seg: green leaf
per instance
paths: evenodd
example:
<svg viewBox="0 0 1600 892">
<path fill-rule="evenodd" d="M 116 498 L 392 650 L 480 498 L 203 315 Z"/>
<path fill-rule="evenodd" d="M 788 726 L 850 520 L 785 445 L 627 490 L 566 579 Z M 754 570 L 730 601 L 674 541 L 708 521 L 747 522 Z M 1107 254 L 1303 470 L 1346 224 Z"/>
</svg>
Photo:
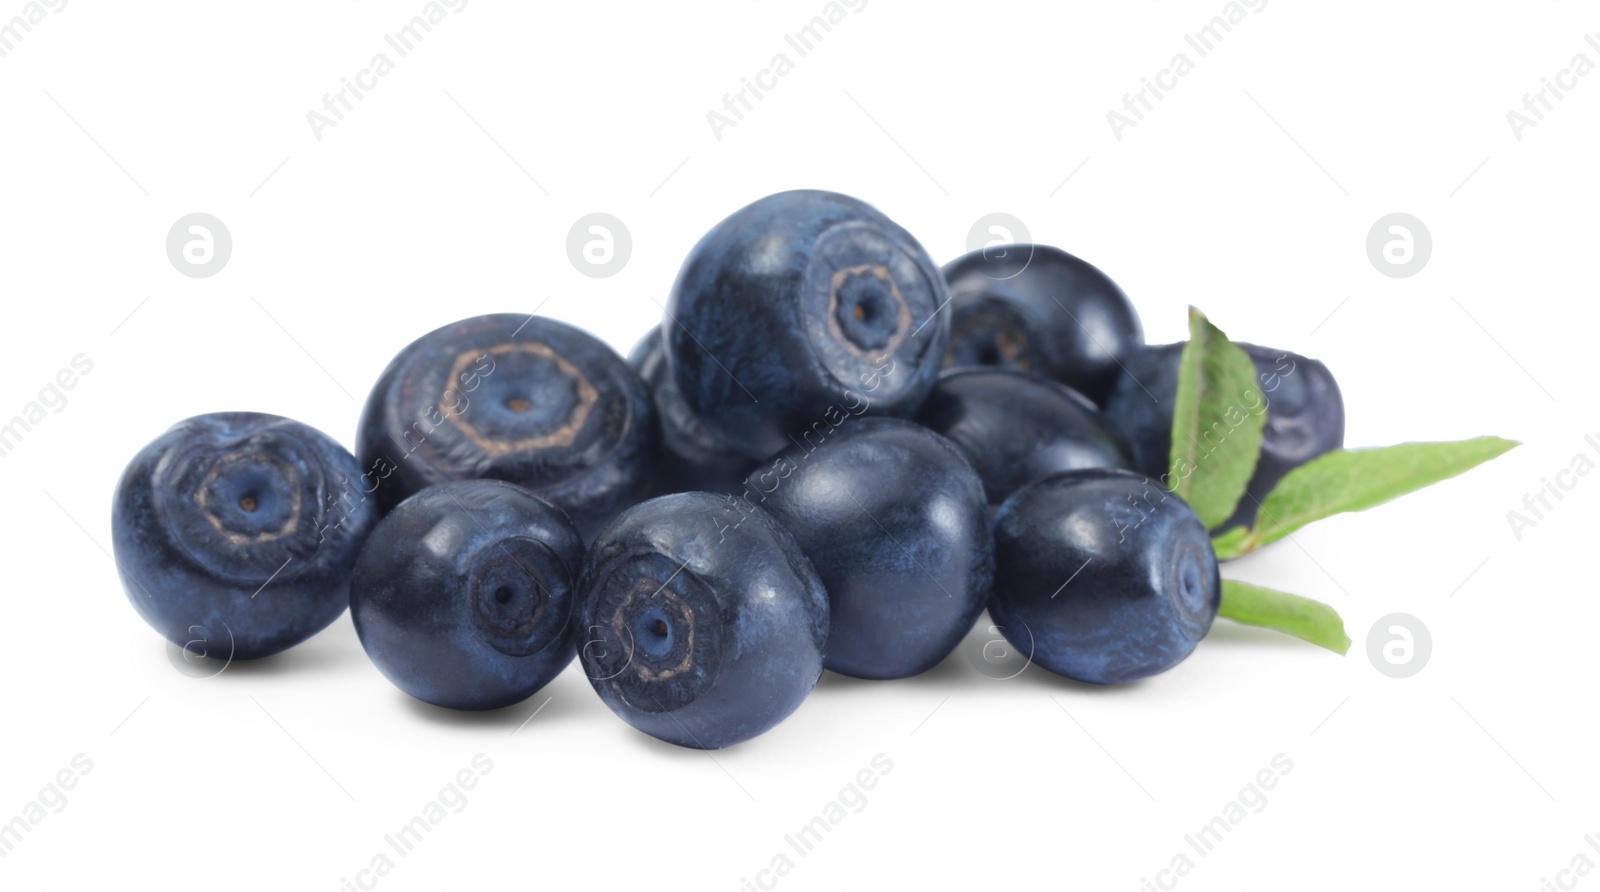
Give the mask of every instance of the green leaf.
<svg viewBox="0 0 1600 892">
<path fill-rule="evenodd" d="M 1209 530 L 1230 517 L 1253 472 L 1259 455 L 1268 404 L 1258 388 L 1254 364 L 1246 353 L 1227 339 L 1198 309 L 1190 308 L 1190 338 L 1182 350 L 1174 409 L 1169 470 L 1162 482 L 1192 507 Z"/>
<path fill-rule="evenodd" d="M 1275 629 L 1342 655 L 1346 653 L 1351 642 L 1345 631 L 1342 619 L 1332 607 L 1310 599 L 1234 580 L 1224 580 L 1219 615 L 1240 623 Z"/>
<path fill-rule="evenodd" d="M 1519 445 L 1516 441 L 1486 435 L 1465 441 L 1408 443 L 1388 447 L 1331 451 L 1288 473 L 1262 503 L 1255 530 L 1232 530 L 1212 540 L 1220 560 L 1234 558 L 1284 537 L 1314 521 L 1340 513 L 1361 511 L 1458 475 Z"/>
</svg>

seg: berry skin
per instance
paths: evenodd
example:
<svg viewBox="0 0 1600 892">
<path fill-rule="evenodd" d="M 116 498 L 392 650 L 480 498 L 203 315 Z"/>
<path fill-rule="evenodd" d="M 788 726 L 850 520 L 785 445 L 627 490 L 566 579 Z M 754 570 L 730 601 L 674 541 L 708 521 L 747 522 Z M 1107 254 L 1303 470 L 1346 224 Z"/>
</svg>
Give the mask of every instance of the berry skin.
<svg viewBox="0 0 1600 892">
<path fill-rule="evenodd" d="M 1099 269 L 1055 247 L 1021 244 L 985 248 L 965 255 L 943 269 L 951 298 L 951 335 L 944 366 L 995 365 L 1033 372 L 1072 387 L 1100 405 L 1121 373 L 1119 363 L 1145 343 L 1140 317 L 1123 291 Z"/>
<path fill-rule="evenodd" d="M 1257 383 L 1267 401 L 1267 418 L 1259 461 L 1235 512 L 1219 529 L 1252 524 L 1266 495 L 1288 472 L 1318 456 L 1343 446 L 1345 417 L 1342 397 L 1333 375 L 1323 363 L 1287 351 L 1240 343 L 1257 368 Z M 1127 360 L 1127 372 L 1106 402 L 1105 415 L 1126 437 L 1132 449 L 1135 468 L 1157 479 L 1169 471 L 1172 414 L 1183 342 L 1144 348 Z M 1260 404 L 1240 403 L 1241 410 L 1257 411 Z"/>
<path fill-rule="evenodd" d="M 664 337 L 659 326 L 641 339 L 629 353 L 628 362 L 637 371 L 652 394 L 661 447 L 656 469 L 654 493 L 659 494 L 692 491 L 740 493 L 753 464 L 750 458 L 724 444 L 711 433 L 687 405 L 678 389 L 666 357 Z"/>
<path fill-rule="evenodd" d="M 350 576 L 360 547 L 376 520 L 374 504 L 361 495 L 360 470 L 354 457 L 326 434 L 293 420 L 269 414 L 236 412 L 201 415 L 178 423 L 141 450 L 126 467 L 115 492 L 112 515 L 113 547 L 125 593 L 145 621 L 177 646 L 218 659 L 253 659 L 272 655 L 304 641 L 336 620 L 347 607 Z"/>
<path fill-rule="evenodd" d="M 1068 387 L 1029 373 L 1004 368 L 975 367 L 946 370 L 915 420 L 951 440 L 964 453 L 982 479 L 991 505 L 998 505 L 1019 487 L 1061 471 L 1103 467 L 1132 468 L 1132 457 L 1124 441 L 1092 403 Z"/>
<path fill-rule="evenodd" d="M 465 710 L 495 709 L 522 701 L 543 687 L 574 659 L 572 616 L 576 576 L 581 568 L 583 548 L 579 534 L 562 511 L 518 486 L 493 479 L 451 482 L 428 488 L 401 503 L 378 524 L 356 564 L 351 595 L 352 618 L 365 651 L 384 676 L 409 695 L 437 706 Z"/>
<path fill-rule="evenodd" d="M 945 350 L 948 325 L 944 280 L 926 252 L 908 233 L 870 205 L 837 193 L 800 189 L 757 200 L 716 225 L 692 250 L 675 281 L 664 322 L 669 361 L 684 400 L 716 436 L 758 462 L 791 444 L 792 439 L 830 417 L 868 407 L 873 414 L 910 416 L 931 388 Z"/>
<path fill-rule="evenodd" d="M 987 602 L 993 569 L 987 505 L 981 481 L 955 445 L 919 425 L 895 418 L 863 418 L 853 422 L 819 446 L 789 448 L 771 462 L 781 483 L 760 503 L 796 538 L 829 592 L 830 614 L 826 668 L 850 676 L 874 679 L 904 678 L 929 670 L 952 652 L 971 628 Z"/>
<path fill-rule="evenodd" d="M 579 620 L 584 638 L 579 657 L 600 698 L 620 717 L 644 733 L 684 747 L 718 750 L 767 732 L 796 709 L 820 679 L 829 623 L 827 592 L 793 537 L 763 510 L 733 496 L 705 493 L 681 493 L 654 498 L 624 511 L 595 541 L 580 585 Z"/>
<path fill-rule="evenodd" d="M 1123 470 L 1099 469 L 1061 473 L 1018 490 L 997 512 L 994 519 L 996 576 L 989 614 L 1016 651 L 1054 673 L 1093 684 L 1122 684 L 1162 672 L 1184 660 L 1208 631 L 1220 605 L 1220 576 L 1208 533 L 1188 505 L 1143 476 Z"/>
<path fill-rule="evenodd" d="M 439 328 L 408 345 L 389 364 L 368 397 L 359 426 L 356 450 L 363 467 L 383 481 L 376 494 L 383 512 L 427 486 L 452 480 L 490 478 L 521 484 L 565 511 L 587 539 L 615 514 L 645 495 L 656 450 L 656 430 L 649 394 L 640 378 L 614 350 L 584 331 L 545 317 L 502 314 L 474 317 Z"/>
</svg>

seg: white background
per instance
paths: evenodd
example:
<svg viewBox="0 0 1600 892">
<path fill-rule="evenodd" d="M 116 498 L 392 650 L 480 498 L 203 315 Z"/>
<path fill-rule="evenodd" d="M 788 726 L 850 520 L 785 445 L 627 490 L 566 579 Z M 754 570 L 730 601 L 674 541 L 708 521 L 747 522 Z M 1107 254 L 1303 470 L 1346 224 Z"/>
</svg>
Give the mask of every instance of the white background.
<svg viewBox="0 0 1600 892">
<path fill-rule="evenodd" d="M 1196 862 L 1178 889 L 1541 888 L 1600 835 L 1594 748 L 1595 527 L 1600 475 L 1585 478 L 1519 540 L 1505 517 L 1600 434 L 1595 395 L 1598 76 L 1588 76 L 1518 141 L 1505 115 L 1589 46 L 1600 19 L 1581 4 L 1268 3 L 1202 59 L 1185 42 L 1224 2 L 973 4 L 871 2 L 849 14 L 803 59 L 783 42 L 823 8 L 821 0 L 724 0 L 695 4 L 499 4 L 476 0 L 444 21 L 319 142 L 305 116 L 363 67 L 424 3 L 71 3 L 0 58 L 0 280 L 5 318 L 0 416 L 10 418 L 80 352 L 94 368 L 0 463 L 8 598 L 0 632 L 0 820 L 10 820 L 80 752 L 94 767 L 0 863 L 4 889 L 99 889 L 154 883 L 248 889 L 338 889 L 383 850 L 397 862 L 378 888 L 740 888 L 759 879 L 783 889 L 1012 888 L 1142 889 L 1182 851 Z M 179 673 L 125 600 L 108 557 L 110 493 L 127 458 L 178 418 L 240 408 L 292 415 L 351 443 L 360 400 L 394 350 L 441 323 L 482 312 L 541 312 L 585 326 L 623 351 L 656 320 L 679 262 L 702 231 L 754 197 L 801 186 L 865 197 L 915 233 L 940 263 L 961 254 L 975 220 L 998 211 L 1110 272 L 1137 302 L 1152 342 L 1181 338 L 1185 305 L 1198 304 L 1231 335 L 1325 359 L 1347 398 L 1350 446 L 1499 433 L 1527 444 L 1469 475 L 1373 512 L 1326 521 L 1225 572 L 1335 604 L 1356 642 L 1347 658 L 1226 622 L 1176 671 L 1128 688 L 1095 690 L 1031 669 L 1009 682 L 983 678 L 961 653 L 917 680 L 866 684 L 829 676 L 791 719 L 761 739 L 714 755 L 657 744 L 612 717 L 575 665 L 531 701 L 495 714 L 456 715 L 410 701 L 367 663 L 347 617 L 297 650 L 202 681 Z M 163 251 L 172 222 L 195 210 L 217 215 L 233 233 L 232 260 L 210 279 L 179 276 Z M 1380 276 L 1363 247 L 1374 220 L 1401 210 L 1432 230 L 1433 257 L 1414 278 Z M 1397 681 L 1375 671 L 1364 644 L 1376 619 L 1399 610 L 1425 622 L 1434 644 L 1424 671 Z M 598 210 L 626 222 L 633 256 L 611 279 L 580 275 L 565 251 L 572 222 Z M 494 762 L 462 808 L 401 859 L 384 844 L 480 752 Z M 806 858 L 785 844 L 881 752 L 894 767 Z M 1206 858 L 1185 844 L 1281 752 L 1294 767 Z M 1105 115 L 1182 51 L 1196 67 L 1119 141 Z M 782 51 L 795 69 L 717 140 L 706 115 Z M 22 0 L 0 0 L 0 20 L 25 10 Z M 782 852 L 793 872 L 759 875 Z"/>
</svg>

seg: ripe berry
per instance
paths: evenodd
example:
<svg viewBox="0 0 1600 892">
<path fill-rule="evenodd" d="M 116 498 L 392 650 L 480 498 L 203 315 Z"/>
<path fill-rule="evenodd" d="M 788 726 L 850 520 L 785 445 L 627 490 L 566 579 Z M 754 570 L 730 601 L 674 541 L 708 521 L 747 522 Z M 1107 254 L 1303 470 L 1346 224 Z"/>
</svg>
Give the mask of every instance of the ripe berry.
<svg viewBox="0 0 1600 892">
<path fill-rule="evenodd" d="M 495 709 L 525 700 L 555 677 L 575 656 L 571 618 L 575 580 L 582 561 L 582 540 L 563 512 L 519 486 L 495 480 L 455 481 L 430 487 L 402 502 L 380 522 L 363 549 L 355 569 L 351 596 L 352 616 L 364 649 L 385 677 L 413 697 L 445 708 L 474 710 Z"/>
<path fill-rule="evenodd" d="M 361 497 L 356 459 L 329 436 L 304 424 L 274 415 L 232 412 L 201 415 L 178 423 L 139 452 L 125 469 L 114 496 L 112 519 L 114 553 L 125 592 L 144 620 L 175 644 L 188 649 L 203 643 L 205 655 L 221 659 L 251 659 L 268 656 L 298 644 L 332 623 L 347 607 L 350 576 L 358 551 L 377 518 L 372 500 Z"/>
<path fill-rule="evenodd" d="M 683 492 L 650 500 L 626 510 L 596 539 L 583 575 L 579 612 L 584 638 L 579 657 L 601 699 L 625 721 L 651 736 L 686 747 L 717 749 L 747 740 L 773 727 L 798 707 L 820 678 L 828 629 L 828 601 L 823 585 L 792 536 L 763 510 L 733 496 Z"/>
<path fill-rule="evenodd" d="M 1033 374 L 1003 368 L 977 367 L 946 370 L 915 419 L 956 443 L 982 478 L 991 505 L 998 505 L 1021 486 L 1061 471 L 1102 467 L 1125 468 L 1133 466 L 1125 442 L 1090 401 L 1071 389 Z"/>
<path fill-rule="evenodd" d="M 831 602 L 826 668 L 860 678 L 886 679 L 913 676 L 932 668 L 956 648 L 985 606 L 992 578 L 992 542 L 982 481 L 954 444 L 917 424 L 894 418 L 865 418 L 853 421 L 819 446 L 797 445 L 779 454 L 771 464 L 779 480 L 760 503 L 794 535 L 826 586 Z"/>
<path fill-rule="evenodd" d="M 996 365 L 1032 372 L 1070 386 L 1100 405 L 1120 374 L 1119 363 L 1145 343 L 1139 316 L 1124 292 L 1099 269 L 1059 249 L 1045 245 L 1019 244 L 985 248 L 962 257 L 943 268 L 951 298 L 951 334 L 945 366 Z"/>
<path fill-rule="evenodd" d="M 946 347 L 948 323 L 944 280 L 924 249 L 904 230 L 872 206 L 837 193 L 801 189 L 760 199 L 723 220 L 700 240 L 686 260 L 673 287 L 664 322 L 669 360 L 685 402 L 715 435 L 753 460 L 765 459 L 826 418 L 867 405 L 874 414 L 910 416 L 932 386 Z"/>
<path fill-rule="evenodd" d="M 1209 629 L 1220 605 L 1220 576 L 1208 533 L 1188 504 L 1141 475 L 1121 470 L 1103 469 L 1062 473 L 1018 490 L 996 513 L 994 521 L 996 576 L 989 614 L 1015 650 L 1054 673 L 1094 684 L 1118 684 L 1163 672 L 1185 659 Z"/>
<path fill-rule="evenodd" d="M 1320 455 L 1343 446 L 1345 414 L 1338 385 L 1326 365 L 1292 352 L 1240 343 L 1254 363 L 1267 414 L 1260 458 L 1234 513 L 1219 529 L 1252 524 L 1266 494 L 1290 471 Z M 1132 448 L 1135 468 L 1155 478 L 1169 472 L 1173 407 L 1183 342 L 1144 348 L 1127 359 L 1127 371 L 1106 402 L 1105 415 L 1126 437 Z M 1260 411 L 1263 404 L 1240 401 L 1240 410 Z"/>
<path fill-rule="evenodd" d="M 369 395 L 359 426 L 357 452 L 365 469 L 383 480 L 375 495 L 384 511 L 429 485 L 460 479 L 493 478 L 521 484 L 564 510 L 586 537 L 644 494 L 655 453 L 655 428 L 649 395 L 639 377 L 615 351 L 586 332 L 549 318 L 501 314 L 475 317 L 444 326 L 414 341 L 393 359 Z"/>
<path fill-rule="evenodd" d="M 654 494 L 691 491 L 739 492 L 752 467 L 752 460 L 721 441 L 708 430 L 683 399 L 666 358 L 664 334 L 658 326 L 641 339 L 629 354 L 628 360 L 651 391 L 660 438 L 660 452 L 655 474 Z"/>
</svg>

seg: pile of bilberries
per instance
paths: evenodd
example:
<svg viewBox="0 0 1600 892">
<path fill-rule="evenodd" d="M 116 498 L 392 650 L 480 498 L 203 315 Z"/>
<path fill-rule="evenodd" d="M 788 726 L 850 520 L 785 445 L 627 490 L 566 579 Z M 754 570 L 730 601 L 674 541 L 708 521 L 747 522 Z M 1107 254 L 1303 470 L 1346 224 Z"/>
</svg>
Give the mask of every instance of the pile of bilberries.
<svg viewBox="0 0 1600 892">
<path fill-rule="evenodd" d="M 1150 347 L 1128 296 L 1099 269 L 1052 246 L 1016 245 L 969 254 L 940 270 L 911 235 L 868 204 L 833 192 L 797 191 L 768 196 L 736 212 L 707 233 L 684 262 L 662 320 L 625 359 L 590 334 L 550 318 L 512 314 L 472 317 L 428 333 L 402 350 L 376 380 L 358 426 L 355 455 L 321 432 L 286 418 L 246 412 L 203 415 L 178 423 L 133 457 L 114 494 L 114 545 L 125 592 L 141 616 L 178 647 L 204 641 L 210 659 L 263 658 L 305 641 L 350 608 L 363 646 L 380 671 L 407 694 L 446 708 L 491 710 L 529 698 L 577 657 L 604 703 L 639 730 L 685 747 L 722 748 L 769 730 L 799 707 L 826 669 L 860 678 L 897 679 L 928 671 L 951 654 L 985 610 L 1019 655 L 1059 675 L 1096 684 L 1126 683 L 1168 670 L 1188 656 L 1218 615 L 1278 628 L 1342 653 L 1349 644 L 1337 614 L 1314 601 L 1220 578 L 1218 564 L 1334 512 L 1359 510 L 1465 470 L 1515 445 L 1497 438 L 1344 451 L 1342 396 L 1325 365 L 1289 352 L 1232 343 L 1195 310 L 1186 343 Z"/>
</svg>

